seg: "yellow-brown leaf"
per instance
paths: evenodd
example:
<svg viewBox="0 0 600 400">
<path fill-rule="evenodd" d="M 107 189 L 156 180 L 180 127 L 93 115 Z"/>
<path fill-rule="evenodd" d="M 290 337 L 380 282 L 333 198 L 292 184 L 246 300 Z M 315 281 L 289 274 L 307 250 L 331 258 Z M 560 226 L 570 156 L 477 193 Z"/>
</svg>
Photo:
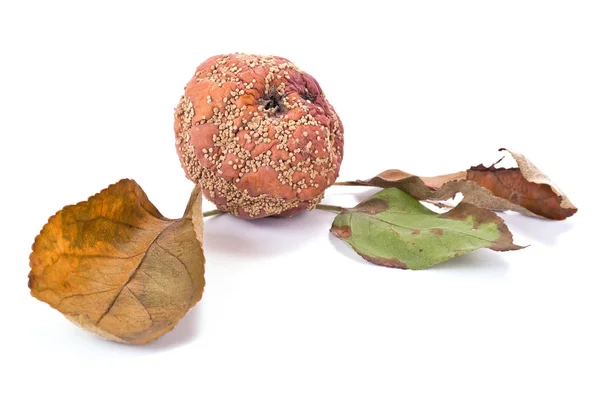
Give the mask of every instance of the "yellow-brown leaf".
<svg viewBox="0 0 600 400">
<path fill-rule="evenodd" d="M 200 240 L 202 233 L 201 198 L 197 189 L 193 192 L 184 217 L 175 221 L 163 217 L 136 182 L 124 179 L 82 202 L 65 208 L 49 219 L 34 242 L 30 259 L 29 287 L 33 296 L 58 310 L 73 322 L 86 329 L 116 341 L 139 344 L 150 342 L 172 329 L 191 307 L 200 300 L 204 286 L 204 256 Z"/>
</svg>

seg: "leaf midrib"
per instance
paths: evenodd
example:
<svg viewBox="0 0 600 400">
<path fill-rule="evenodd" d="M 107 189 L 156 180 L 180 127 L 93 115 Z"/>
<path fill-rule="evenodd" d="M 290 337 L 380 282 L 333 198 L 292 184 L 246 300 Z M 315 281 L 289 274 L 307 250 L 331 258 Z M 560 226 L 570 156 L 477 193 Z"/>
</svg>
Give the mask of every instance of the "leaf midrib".
<svg viewBox="0 0 600 400">
<path fill-rule="evenodd" d="M 155 244 L 162 234 L 178 220 L 171 220 L 171 222 L 160 231 L 156 236 L 148 245 L 145 250 L 144 255 L 136 267 L 130 275 L 125 283 L 121 287 L 117 292 L 114 297 L 111 301 L 107 308 L 98 319 L 95 325 L 99 326 L 102 320 L 110 311 L 113 307 L 116 301 L 124 289 L 129 284 L 140 268 L 143 264 L 148 254 L 150 247 Z"/>
<path fill-rule="evenodd" d="M 451 227 L 442 227 L 434 226 L 427 229 L 446 229 L 453 232 L 466 236 L 485 241 L 489 243 L 495 242 L 487 239 L 455 229 Z M 408 230 L 413 229 L 411 230 L 420 229 L 415 227 L 410 227 L 398 224 L 394 222 L 383 220 L 372 215 L 365 215 L 365 218 L 369 218 L 374 219 L 383 223 L 387 224 Z M 394 214 L 398 214 L 388 210 L 386 211 Z"/>
</svg>

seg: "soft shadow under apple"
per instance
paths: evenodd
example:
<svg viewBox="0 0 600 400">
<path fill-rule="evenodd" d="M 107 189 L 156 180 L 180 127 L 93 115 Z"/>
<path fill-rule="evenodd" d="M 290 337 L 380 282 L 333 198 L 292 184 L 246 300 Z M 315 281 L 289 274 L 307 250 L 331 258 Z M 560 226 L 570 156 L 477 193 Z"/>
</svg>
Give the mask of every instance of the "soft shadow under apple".
<svg viewBox="0 0 600 400">
<path fill-rule="evenodd" d="M 304 212 L 290 218 L 267 218 L 256 220 L 244 220 L 227 214 L 205 220 L 204 239 L 204 250 L 206 254 L 219 254 L 247 261 L 251 258 L 258 258 L 271 257 L 278 254 L 284 254 L 305 246 L 309 242 L 316 239 L 330 228 L 334 215 L 331 213 L 315 210 Z"/>
</svg>

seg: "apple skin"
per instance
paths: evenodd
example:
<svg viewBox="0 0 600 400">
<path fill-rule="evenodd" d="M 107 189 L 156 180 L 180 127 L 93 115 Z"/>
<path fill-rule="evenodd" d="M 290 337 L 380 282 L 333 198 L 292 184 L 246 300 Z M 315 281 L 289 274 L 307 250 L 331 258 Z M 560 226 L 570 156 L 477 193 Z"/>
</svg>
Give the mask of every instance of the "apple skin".
<svg viewBox="0 0 600 400">
<path fill-rule="evenodd" d="M 249 219 L 271 216 L 292 216 L 303 210 L 314 208 L 322 199 L 325 189 L 334 183 L 338 176 L 343 156 L 343 125 L 315 79 L 284 58 L 243 54 L 229 54 L 211 57 L 198 66 L 175 110 L 175 131 L 177 152 L 187 177 L 202 187 L 204 195 L 221 210 Z"/>
</svg>

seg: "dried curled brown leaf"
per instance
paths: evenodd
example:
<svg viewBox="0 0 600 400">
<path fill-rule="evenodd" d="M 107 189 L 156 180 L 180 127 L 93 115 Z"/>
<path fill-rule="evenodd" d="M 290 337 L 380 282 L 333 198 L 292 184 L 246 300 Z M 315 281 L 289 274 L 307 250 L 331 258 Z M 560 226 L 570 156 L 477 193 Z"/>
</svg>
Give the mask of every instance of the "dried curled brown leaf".
<svg viewBox="0 0 600 400">
<path fill-rule="evenodd" d="M 507 199 L 512 203 L 519 205 L 536 215 L 551 219 L 562 220 L 574 214 L 577 210 L 564 193 L 544 174 L 534 165 L 522 155 L 505 149 L 499 149 L 508 151 L 517 163 L 518 168 L 497 168 L 493 165 L 487 168 L 482 165 L 470 168 L 467 172 L 467 180 L 474 182 L 489 190 L 497 197 Z"/>
<path fill-rule="evenodd" d="M 495 164 L 489 167 L 480 165 L 461 172 L 433 177 L 421 177 L 399 170 L 387 170 L 370 179 L 353 181 L 346 184 L 380 187 L 384 188 L 395 187 L 409 194 L 419 200 L 437 201 L 450 199 L 460 192 L 464 197 L 463 201 L 484 208 L 500 211 L 512 210 L 527 215 L 559 220 L 564 219 L 574 214 L 577 210 L 564 193 L 556 186 L 528 160 L 522 155 L 504 149 L 499 150 L 508 151 L 517 163 L 518 168 L 496 168 Z"/>
<path fill-rule="evenodd" d="M 170 331 L 192 306 L 200 300 L 204 286 L 204 256 L 201 242 L 203 229 L 200 190 L 194 190 L 183 218 L 175 220 L 164 218 L 135 181 L 124 179 L 82 202 L 65 208 L 50 218 L 34 242 L 30 259 L 29 287 L 33 296 L 55 308 L 77 325 L 111 340 L 137 344 L 147 343 Z"/>
</svg>

